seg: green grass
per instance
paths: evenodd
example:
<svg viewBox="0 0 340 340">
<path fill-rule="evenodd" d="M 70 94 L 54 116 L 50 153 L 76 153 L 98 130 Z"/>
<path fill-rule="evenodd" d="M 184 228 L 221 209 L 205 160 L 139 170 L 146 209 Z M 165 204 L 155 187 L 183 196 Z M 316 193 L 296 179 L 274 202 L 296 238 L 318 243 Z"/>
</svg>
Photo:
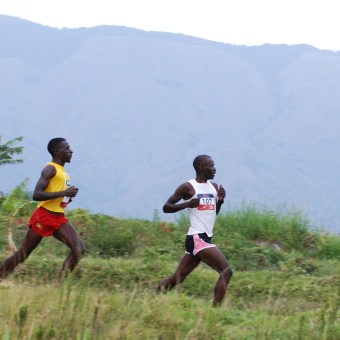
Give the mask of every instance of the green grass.
<svg viewBox="0 0 340 340">
<path fill-rule="evenodd" d="M 154 294 L 155 282 L 160 279 L 163 273 L 151 273 L 151 269 L 142 268 L 137 260 L 121 259 L 102 260 L 84 259 L 77 273 L 71 276 L 62 284 L 44 274 L 43 268 L 30 272 L 30 267 L 35 267 L 37 260 L 32 260 L 22 266 L 10 280 L 6 280 L 0 287 L 0 336 L 4 339 L 25 337 L 29 339 L 160 339 L 322 339 L 338 339 L 340 334 L 339 319 L 340 291 L 340 276 L 335 274 L 322 277 L 306 275 L 296 275 L 274 271 L 252 271 L 235 273 L 226 298 L 221 307 L 211 308 L 213 286 L 217 275 L 208 268 L 201 266 L 187 280 L 180 288 L 166 294 Z"/>
<path fill-rule="evenodd" d="M 0 339 L 261 339 L 340 339 L 340 236 L 327 234 L 311 228 L 308 219 L 299 212 L 287 209 L 256 208 L 252 205 L 243 207 L 218 216 L 215 231 L 214 241 L 226 255 L 234 271 L 226 297 L 221 307 L 212 308 L 213 291 L 218 274 L 205 265 L 200 265 L 181 286 L 166 294 L 155 294 L 155 289 L 160 280 L 174 271 L 183 253 L 184 239 L 189 220 L 185 214 L 178 214 L 175 223 L 161 222 L 156 211 L 153 221 L 120 219 L 100 214 L 92 214 L 82 209 L 72 210 L 67 214 L 86 244 L 87 252 L 74 273 L 62 284 L 57 283 L 57 274 L 68 251 L 64 245 L 52 238 L 46 238 L 26 261 L 0 285 Z M 24 204 L 25 210 L 18 210 L 14 216 L 2 210 L 0 202 L 0 263 L 6 258 L 6 229 L 9 224 L 13 227 L 15 241 L 18 245 L 26 230 L 26 223 L 33 207 Z"/>
</svg>

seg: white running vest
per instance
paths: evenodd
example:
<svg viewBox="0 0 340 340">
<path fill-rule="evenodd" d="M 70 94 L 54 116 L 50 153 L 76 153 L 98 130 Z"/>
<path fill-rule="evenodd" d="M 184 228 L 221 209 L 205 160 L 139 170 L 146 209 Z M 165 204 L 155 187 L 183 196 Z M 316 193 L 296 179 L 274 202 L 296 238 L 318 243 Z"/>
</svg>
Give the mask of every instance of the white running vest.
<svg viewBox="0 0 340 340">
<path fill-rule="evenodd" d="M 188 231 L 187 235 L 192 235 L 200 233 L 206 233 L 209 237 L 213 237 L 213 230 L 216 218 L 216 212 L 217 192 L 214 186 L 213 186 L 209 180 L 205 183 L 199 183 L 194 179 L 187 181 L 194 187 L 195 193 L 192 198 L 200 198 L 200 202 L 198 208 L 188 208 L 190 220 L 191 225 Z"/>
</svg>

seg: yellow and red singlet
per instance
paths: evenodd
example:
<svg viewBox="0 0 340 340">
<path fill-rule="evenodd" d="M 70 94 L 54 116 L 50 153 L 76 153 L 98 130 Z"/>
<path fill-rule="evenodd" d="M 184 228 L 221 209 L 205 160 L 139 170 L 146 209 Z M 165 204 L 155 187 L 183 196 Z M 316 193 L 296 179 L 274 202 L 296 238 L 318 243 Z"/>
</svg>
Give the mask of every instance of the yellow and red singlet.
<svg viewBox="0 0 340 340">
<path fill-rule="evenodd" d="M 57 192 L 66 190 L 67 188 L 71 186 L 70 182 L 70 178 L 63 166 L 53 162 L 50 162 L 46 164 L 54 166 L 56 170 L 56 175 L 51 179 L 49 184 L 45 190 L 45 192 Z M 61 206 L 61 203 L 64 197 L 57 197 L 59 198 L 51 199 L 46 201 L 42 201 L 37 207 L 42 207 L 50 211 L 64 213 L 65 207 Z"/>
</svg>

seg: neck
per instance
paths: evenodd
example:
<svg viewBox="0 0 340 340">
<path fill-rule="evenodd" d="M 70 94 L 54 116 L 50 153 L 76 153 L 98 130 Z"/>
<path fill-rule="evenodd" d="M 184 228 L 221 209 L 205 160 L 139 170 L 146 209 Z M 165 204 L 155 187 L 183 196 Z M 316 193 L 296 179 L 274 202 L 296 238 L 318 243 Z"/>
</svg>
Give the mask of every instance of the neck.
<svg viewBox="0 0 340 340">
<path fill-rule="evenodd" d="M 61 161 L 58 159 L 52 159 L 52 163 L 53 162 L 60 165 L 60 166 L 64 166 L 65 163 Z"/>
<path fill-rule="evenodd" d="M 206 183 L 207 181 L 207 179 L 197 176 L 196 179 L 197 182 L 200 183 Z"/>
</svg>

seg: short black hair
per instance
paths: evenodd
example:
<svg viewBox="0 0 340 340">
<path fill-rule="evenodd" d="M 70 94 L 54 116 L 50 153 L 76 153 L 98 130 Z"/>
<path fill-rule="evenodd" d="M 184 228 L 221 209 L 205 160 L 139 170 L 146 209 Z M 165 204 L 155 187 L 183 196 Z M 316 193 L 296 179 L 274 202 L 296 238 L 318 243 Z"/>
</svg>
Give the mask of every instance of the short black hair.
<svg viewBox="0 0 340 340">
<path fill-rule="evenodd" d="M 66 140 L 65 138 L 58 137 L 50 140 L 47 146 L 47 149 L 50 154 L 51 154 L 53 158 L 55 155 L 56 150 L 57 150 L 60 143 Z"/>
<path fill-rule="evenodd" d="M 211 158 L 211 156 L 202 154 L 203 155 L 200 155 L 196 156 L 193 162 L 193 166 L 196 171 L 200 170 L 199 169 L 199 165 L 201 165 L 207 158 Z"/>
</svg>

